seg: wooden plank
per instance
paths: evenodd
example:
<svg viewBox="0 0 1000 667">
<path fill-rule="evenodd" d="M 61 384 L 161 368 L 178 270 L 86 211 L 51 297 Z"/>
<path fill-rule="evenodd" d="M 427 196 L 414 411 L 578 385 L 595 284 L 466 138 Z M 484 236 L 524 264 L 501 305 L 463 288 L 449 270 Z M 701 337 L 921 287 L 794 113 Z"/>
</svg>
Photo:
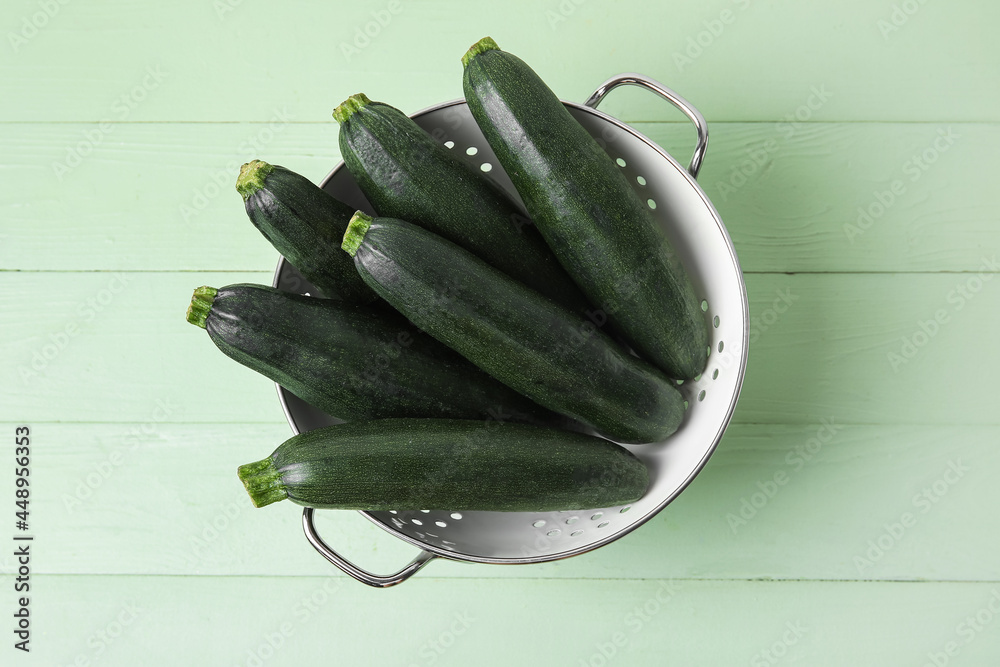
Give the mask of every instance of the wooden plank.
<svg viewBox="0 0 1000 667">
<path fill-rule="evenodd" d="M 449 578 L 627 579 L 654 578 L 900 580 L 1000 580 L 1000 565 L 993 556 L 1000 544 L 996 531 L 988 530 L 1000 491 L 990 480 L 1000 461 L 998 427 L 854 426 L 842 424 L 834 417 L 811 425 L 733 425 L 705 470 L 676 501 L 641 528 L 594 552 L 552 563 L 512 567 L 436 562 L 427 567 L 430 576 Z M 301 508 L 286 502 L 255 510 L 235 475 L 237 466 L 264 457 L 291 434 L 287 425 L 187 424 L 158 423 L 152 420 L 142 424 L 32 424 L 36 465 L 45 467 L 35 475 L 31 527 L 44 545 L 33 566 L 38 573 L 87 574 L 325 575 L 334 571 L 305 541 L 300 524 Z M 316 522 L 323 537 L 341 553 L 375 572 L 396 572 L 417 551 L 353 512 L 320 512 Z M 12 433 L 15 424 L 2 424 L 0 431 Z"/>
<path fill-rule="evenodd" d="M 975 124 L 853 123 L 720 123 L 712 125 L 710 149 L 700 180 L 729 228 L 745 271 L 977 271 L 983 258 L 1000 250 L 995 209 L 984 194 L 991 191 L 994 156 L 1000 153 L 1000 126 Z M 0 268 L 28 270 L 270 270 L 278 254 L 248 222 L 233 184 L 240 164 L 257 157 L 285 165 L 319 182 L 339 160 L 336 125 L 332 122 L 311 124 L 114 124 L 103 134 L 98 124 L 0 124 L 0 147 L 8 164 L 0 205 Z M 641 123 L 637 127 L 686 163 L 691 149 L 692 129 L 681 123 Z"/>
<path fill-rule="evenodd" d="M 382 2 L 369 5 L 312 4 L 293 11 L 270 13 L 257 3 L 189 1 L 153 9 L 118 2 L 59 7 L 50 19 L 34 19 L 41 8 L 29 0 L 16 0 L 7 6 L 6 56 L 0 67 L 8 98 L 19 101 L 0 109 L 0 121 L 98 121 L 103 118 L 149 121 L 266 121 L 283 108 L 301 120 L 325 120 L 333 106 L 359 89 L 413 109 L 461 96 L 460 57 L 472 42 L 487 33 L 531 64 L 561 97 L 584 100 L 608 75 L 637 70 L 667 83 L 696 103 L 710 120 L 779 120 L 800 110 L 822 120 L 999 120 L 1000 93 L 990 82 L 1000 63 L 1000 52 L 988 28 L 1000 19 L 996 5 L 920 3 L 911 16 L 892 6 L 854 0 L 817 7 L 770 1 L 724 0 L 693 4 L 514 2 L 481 9 L 474 20 L 448 2 Z M 650 95 L 622 94 L 608 104 L 632 120 L 660 119 L 664 104 Z M 31 20 L 45 25 L 32 33 Z"/>
<path fill-rule="evenodd" d="M 991 274 L 754 274 L 747 276 L 752 321 L 750 359 L 736 422 L 813 424 L 831 414 L 843 423 L 998 424 L 990 378 L 1000 374 L 1000 349 L 983 342 L 982 333 L 1000 327 L 1000 285 Z M 206 283 L 217 286 L 239 282 L 270 282 L 270 273 L 42 273 L 10 272 L 0 274 L 0 344 L 9 362 L 0 374 L 0 400 L 11 419 L 34 421 L 147 421 L 160 401 L 172 405 L 169 422 L 281 423 L 283 417 L 271 383 L 216 351 L 205 333 L 186 323 L 183 316 L 193 288 Z M 708 370 L 731 361 L 717 355 Z"/>
<path fill-rule="evenodd" d="M 420 576 L 389 591 L 376 591 L 342 578 L 148 577 L 37 577 L 32 657 L 45 665 L 97 664 L 108 665 L 148 664 L 152 653 L 169 655 L 169 662 L 213 665 L 313 664 L 320 655 L 335 656 L 336 664 L 467 665 L 549 664 L 662 666 L 666 654 L 678 665 L 714 665 L 799 663 L 813 665 L 875 664 L 931 664 L 949 649 L 964 664 L 989 665 L 1000 649 L 994 626 L 1000 593 L 995 583 L 848 584 L 829 582 L 755 582 L 478 580 L 447 581 Z"/>
</svg>

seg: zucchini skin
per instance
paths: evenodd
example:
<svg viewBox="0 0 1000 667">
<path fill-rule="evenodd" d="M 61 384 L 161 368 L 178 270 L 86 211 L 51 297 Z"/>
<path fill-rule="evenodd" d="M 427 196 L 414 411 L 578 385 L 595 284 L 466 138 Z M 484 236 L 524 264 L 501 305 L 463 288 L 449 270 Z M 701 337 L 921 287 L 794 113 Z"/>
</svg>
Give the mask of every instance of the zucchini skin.
<svg viewBox="0 0 1000 667">
<path fill-rule="evenodd" d="M 345 262 L 339 248 L 340 242 L 354 209 L 331 196 L 306 178 L 286 168 L 256 160 L 244 166 L 237 188 L 244 197 L 246 213 L 253 224 L 281 254 L 327 297 L 354 303 L 370 303 L 378 297 L 359 280 L 351 262 Z"/>
<path fill-rule="evenodd" d="M 603 311 L 612 327 L 624 337 L 638 353 L 676 379 L 689 379 L 701 374 L 708 360 L 709 329 L 691 281 L 647 205 L 637 196 L 621 170 L 532 69 L 515 55 L 499 50 L 488 37 L 473 47 L 464 59 L 463 87 L 470 110 L 525 204 L 530 216 L 562 264 L 595 306 Z"/>
<path fill-rule="evenodd" d="M 648 472 L 644 464 L 627 449 L 593 436 L 528 425 L 441 419 L 389 419 L 339 424 L 302 433 L 284 442 L 266 459 L 239 467 L 239 476 L 257 507 L 286 498 L 299 505 L 318 508 L 372 510 L 418 510 L 548 511 L 603 508 L 637 501 L 648 488 Z"/>
<path fill-rule="evenodd" d="M 336 114 L 342 119 L 339 140 L 342 155 L 349 170 L 379 216 L 403 219 L 428 229 L 465 248 L 488 263 L 570 309 L 582 313 L 590 308 L 586 298 L 562 267 L 539 233 L 515 203 L 499 187 L 457 155 L 433 138 L 410 118 L 394 107 L 358 95 L 351 98 L 350 111 Z"/>
<path fill-rule="evenodd" d="M 345 248 L 352 252 L 360 275 L 373 290 L 421 329 L 453 349 L 497 379 L 541 405 L 591 426 L 601 435 L 623 443 L 646 443 L 662 440 L 674 432 L 681 423 L 685 409 L 683 398 L 672 381 L 651 365 L 627 353 L 589 321 L 546 298 L 445 239 L 408 222 L 387 218 L 372 219 L 358 212 L 345 234 Z"/>
<path fill-rule="evenodd" d="M 392 417 L 441 417 L 465 419 L 508 419 L 554 424 L 561 418 L 517 394 L 435 340 L 417 331 L 407 320 L 388 307 L 376 308 L 293 294 L 262 285 L 238 284 L 219 289 L 203 322 L 214 344 L 229 357 L 278 383 L 302 399 L 334 417 L 348 421 Z"/>
</svg>

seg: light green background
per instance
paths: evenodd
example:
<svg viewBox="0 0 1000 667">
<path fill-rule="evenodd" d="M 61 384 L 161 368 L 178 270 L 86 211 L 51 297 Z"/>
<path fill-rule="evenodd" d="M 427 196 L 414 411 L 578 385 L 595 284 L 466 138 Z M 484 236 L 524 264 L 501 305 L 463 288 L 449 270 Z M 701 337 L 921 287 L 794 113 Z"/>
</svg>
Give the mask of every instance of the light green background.
<svg viewBox="0 0 1000 667">
<path fill-rule="evenodd" d="M 289 3 L 237 0 L 161 3 L 5 0 L 0 17 L 0 345 L 4 360 L 0 382 L 0 566 L 0 664 L 83 665 L 837 665 L 1000 664 L 1000 610 L 998 400 L 1000 302 L 997 158 L 1000 147 L 1000 10 L 994 2 L 711 0 L 707 2 L 399 2 Z M 264 455 L 290 434 L 271 383 L 228 360 L 182 318 L 192 287 L 269 280 L 277 254 L 248 223 L 233 185 L 238 164 L 257 156 L 320 180 L 339 159 L 331 108 L 359 90 L 411 112 L 461 95 L 459 57 L 485 33 L 532 64 L 562 98 L 581 101 L 612 73 L 637 70 L 668 84 L 697 105 L 710 122 L 711 142 L 700 180 L 729 228 L 744 268 L 755 323 L 744 393 L 731 428 L 706 469 L 679 499 L 640 530 L 591 554 L 540 566 L 484 566 L 436 561 L 403 585 L 380 592 L 348 579 L 314 553 L 301 535 L 298 509 L 286 504 L 253 511 L 234 474 L 237 465 Z M 12 649 L 13 436 L 19 423 L 32 428 L 32 653 Z M 353 513 L 324 513 L 319 528 L 345 554 L 376 571 L 392 571 L 414 552 Z M 674 111 L 642 91 L 615 91 L 603 108 L 640 129 L 686 162 L 694 133 Z M 745 524 L 733 523 L 742 508 L 779 472 L 789 479 Z M 858 227 L 859 207 L 876 213 Z"/>
</svg>

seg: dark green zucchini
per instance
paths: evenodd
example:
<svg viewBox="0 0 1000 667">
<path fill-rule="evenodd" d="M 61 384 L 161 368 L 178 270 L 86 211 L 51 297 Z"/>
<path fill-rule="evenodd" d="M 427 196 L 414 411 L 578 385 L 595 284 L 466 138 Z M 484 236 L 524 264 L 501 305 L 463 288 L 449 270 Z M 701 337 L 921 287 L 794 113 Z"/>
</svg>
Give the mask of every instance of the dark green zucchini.
<svg viewBox="0 0 1000 667">
<path fill-rule="evenodd" d="M 585 297 L 562 268 L 538 232 L 509 197 L 483 174 L 433 138 L 402 112 L 386 104 L 370 101 L 364 94 L 356 94 L 335 109 L 334 116 L 340 124 L 339 142 L 345 164 L 379 216 L 403 219 L 428 229 L 465 248 L 488 263 L 563 305 L 582 313 L 589 307 Z"/>
<path fill-rule="evenodd" d="M 188 321 L 206 329 L 215 345 L 228 356 L 280 384 L 300 398 L 332 416 L 346 421 L 393 417 L 435 417 L 527 421 L 554 424 L 559 418 L 498 382 L 437 341 L 422 333 L 389 307 L 375 308 L 292 294 L 261 285 L 239 284 L 221 288 L 202 287 L 195 290 L 187 316 Z"/>
<path fill-rule="evenodd" d="M 604 508 L 638 501 L 649 485 L 646 466 L 626 449 L 593 436 L 519 424 L 493 424 L 464 420 L 428 419 L 391 419 L 341 424 L 305 432 L 288 439 L 266 459 L 239 467 L 238 474 L 255 506 L 261 507 L 286 498 L 297 504 L 317 508 L 379 510 L 551 511 Z"/>
<path fill-rule="evenodd" d="M 304 177 L 290 170 L 258 160 L 242 165 L 236 188 L 244 199 L 246 211 L 251 221 L 281 254 L 327 297 L 357 303 L 371 303 L 376 297 L 359 278 L 351 263 L 340 250 L 340 242 L 354 209 L 332 197 Z"/>
<path fill-rule="evenodd" d="M 391 218 L 374 219 L 358 211 L 353 218 L 344 239 L 344 249 L 353 256 L 355 264 L 364 281 L 385 300 L 422 329 L 464 356 L 486 372 L 539 404 L 592 426 L 598 433 L 620 442 L 644 443 L 662 440 L 678 428 L 684 413 L 683 398 L 671 380 L 654 367 L 627 353 L 586 319 L 557 304 L 492 267 L 459 246 L 414 224 Z"/>
<path fill-rule="evenodd" d="M 525 204 L 529 215 L 567 272 L 637 352 L 677 379 L 689 379 L 701 373 L 707 363 L 708 327 L 694 288 L 658 223 L 612 159 L 586 131 L 531 68 L 487 37 L 474 45 L 464 57 L 463 87 L 470 110 Z"/>
</svg>

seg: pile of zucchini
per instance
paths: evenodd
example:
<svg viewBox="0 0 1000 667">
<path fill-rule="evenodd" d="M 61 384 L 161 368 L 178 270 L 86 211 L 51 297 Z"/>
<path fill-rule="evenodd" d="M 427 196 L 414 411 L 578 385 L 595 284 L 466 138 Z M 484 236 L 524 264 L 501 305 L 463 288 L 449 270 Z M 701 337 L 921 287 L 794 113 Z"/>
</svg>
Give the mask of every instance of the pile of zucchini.
<svg viewBox="0 0 1000 667">
<path fill-rule="evenodd" d="M 344 161 L 377 215 L 354 210 L 293 171 L 258 160 L 243 165 L 236 184 L 251 222 L 320 293 L 309 297 L 251 284 L 196 288 L 187 315 L 224 353 L 344 423 L 295 435 L 265 459 L 239 467 L 238 475 L 258 508 L 285 498 L 315 508 L 534 511 L 588 509 L 630 503 L 642 497 L 650 481 L 645 465 L 621 444 L 661 442 L 680 427 L 686 404 L 676 384 L 701 373 L 707 361 L 708 328 L 691 283 L 658 225 L 616 165 L 529 66 L 487 37 L 475 44 L 463 58 L 465 96 L 474 117 L 524 203 L 526 212 L 489 178 L 392 107 L 355 94 L 335 109 Z"/>
</svg>

